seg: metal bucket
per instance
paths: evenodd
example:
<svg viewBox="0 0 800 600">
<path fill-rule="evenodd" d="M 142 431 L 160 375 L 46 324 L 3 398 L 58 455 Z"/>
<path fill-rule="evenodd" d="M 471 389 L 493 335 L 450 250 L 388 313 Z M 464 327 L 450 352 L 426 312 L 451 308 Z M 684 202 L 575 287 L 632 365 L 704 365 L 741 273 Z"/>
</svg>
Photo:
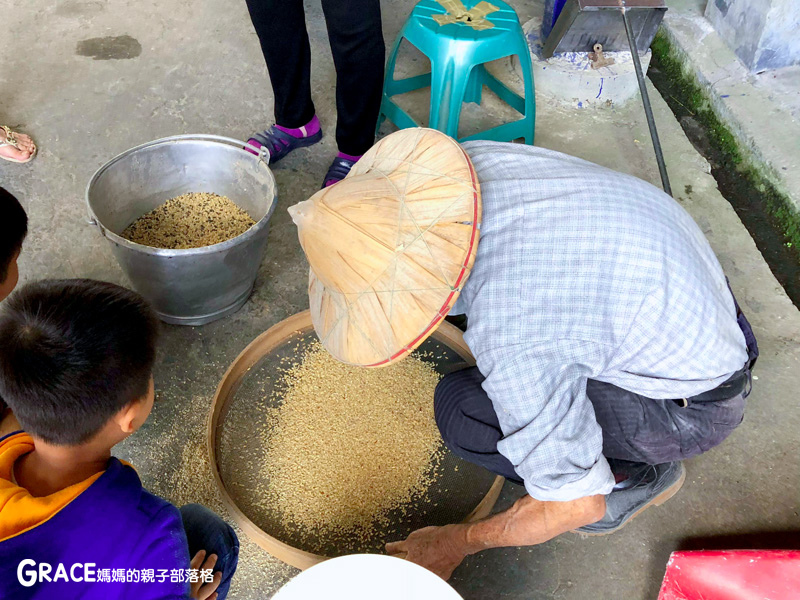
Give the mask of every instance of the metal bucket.
<svg viewBox="0 0 800 600">
<path fill-rule="evenodd" d="M 267 160 L 243 150 L 245 143 L 233 139 L 208 135 L 180 135 L 153 141 L 128 150 L 109 161 L 94 174 L 87 188 L 86 197 L 90 219 L 111 244 L 115 256 L 136 290 L 149 300 L 162 320 L 172 324 L 203 325 L 237 311 L 251 294 L 258 269 L 265 252 L 270 219 L 277 204 L 276 184 Z M 229 197 L 257 222 L 245 233 L 221 243 L 199 248 L 174 250 L 153 248 L 124 240 L 119 234 L 136 219 L 169 199 L 190 192 L 210 192 Z"/>
</svg>

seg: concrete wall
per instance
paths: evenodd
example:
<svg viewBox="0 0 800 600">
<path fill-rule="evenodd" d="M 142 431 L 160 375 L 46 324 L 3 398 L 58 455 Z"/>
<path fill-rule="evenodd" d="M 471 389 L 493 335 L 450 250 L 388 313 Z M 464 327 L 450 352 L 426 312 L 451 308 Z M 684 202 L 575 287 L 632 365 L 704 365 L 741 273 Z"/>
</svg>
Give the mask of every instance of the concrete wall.
<svg viewBox="0 0 800 600">
<path fill-rule="evenodd" d="M 706 9 L 706 16 L 720 35 L 749 69 L 756 72 L 800 63 L 800 0 L 709 0 Z"/>
</svg>

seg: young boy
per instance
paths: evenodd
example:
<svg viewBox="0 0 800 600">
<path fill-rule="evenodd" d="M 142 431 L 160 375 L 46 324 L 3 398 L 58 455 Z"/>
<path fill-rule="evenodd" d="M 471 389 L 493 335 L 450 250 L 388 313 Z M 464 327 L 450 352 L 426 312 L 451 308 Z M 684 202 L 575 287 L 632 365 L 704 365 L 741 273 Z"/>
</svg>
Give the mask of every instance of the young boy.
<svg viewBox="0 0 800 600">
<path fill-rule="evenodd" d="M 17 260 L 27 233 L 27 215 L 17 199 L 5 189 L 0 186 L 0 302 L 6 298 L 17 285 L 19 277 Z M 7 406 L 0 396 L 0 422 L 7 412 Z"/>
<path fill-rule="evenodd" d="M 0 301 L 6 298 L 16 286 L 18 278 L 17 260 L 27 233 L 27 215 L 17 199 L 8 191 L 0 186 Z"/>
<path fill-rule="evenodd" d="M 0 316 L 0 393 L 12 410 L 0 424 L 0 598 L 29 599 L 123 599 L 224 598 L 237 563 L 238 541 L 233 530 L 213 513 L 195 504 L 179 509 L 144 490 L 134 468 L 110 456 L 112 447 L 136 431 L 146 420 L 155 401 L 152 374 L 159 323 L 150 307 L 138 294 L 113 284 L 89 280 L 48 280 L 27 285 L 6 301 Z"/>
</svg>

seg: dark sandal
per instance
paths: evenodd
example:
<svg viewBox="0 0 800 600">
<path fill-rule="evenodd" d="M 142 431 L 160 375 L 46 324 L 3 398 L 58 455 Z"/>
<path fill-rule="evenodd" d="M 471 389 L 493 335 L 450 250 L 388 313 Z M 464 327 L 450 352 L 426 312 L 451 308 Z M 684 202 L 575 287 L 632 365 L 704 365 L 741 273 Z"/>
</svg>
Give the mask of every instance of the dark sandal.
<svg viewBox="0 0 800 600">
<path fill-rule="evenodd" d="M 324 179 L 322 188 L 324 188 L 339 182 L 347 176 L 357 161 L 350 160 L 340 157 L 336 157 L 333 161 Z"/>
<path fill-rule="evenodd" d="M 269 164 L 274 164 L 294 150 L 300 148 L 310 146 L 320 141 L 323 135 L 321 129 L 315 134 L 305 137 L 295 137 L 279 129 L 274 125 L 262 132 L 256 134 L 247 141 L 248 145 L 264 150 L 269 154 Z M 258 154 L 250 148 L 245 147 L 245 150 L 253 154 Z"/>
</svg>

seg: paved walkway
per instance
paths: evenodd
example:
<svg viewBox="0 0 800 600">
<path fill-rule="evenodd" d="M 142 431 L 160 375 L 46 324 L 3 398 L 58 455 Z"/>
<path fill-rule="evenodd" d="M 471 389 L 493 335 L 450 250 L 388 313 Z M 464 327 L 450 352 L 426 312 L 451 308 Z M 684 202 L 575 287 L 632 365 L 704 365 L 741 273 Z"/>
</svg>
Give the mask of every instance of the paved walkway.
<svg viewBox="0 0 800 600">
<path fill-rule="evenodd" d="M 270 88 L 257 41 L 242 1 L 214 2 L 115 0 L 5 0 L 4 27 L 15 34 L 0 38 L 0 120 L 35 135 L 41 155 L 28 166 L 0 164 L 0 182 L 21 197 L 31 216 L 31 230 L 20 263 L 23 278 L 91 277 L 127 283 L 103 238 L 87 223 L 83 192 L 93 171 L 114 155 L 137 144 L 166 135 L 203 132 L 243 137 L 269 124 L 272 107 Z M 798 515 L 800 415 L 795 407 L 800 378 L 800 314 L 783 293 L 733 210 L 718 192 L 705 160 L 697 154 L 655 90 L 651 92 L 674 190 L 711 241 L 757 333 L 762 351 L 746 421 L 721 448 L 687 463 L 688 477 L 683 491 L 664 506 L 647 511 L 617 535 L 585 540 L 570 534 L 536 548 L 491 550 L 466 560 L 452 581 L 465 599 L 574 599 L 597 598 L 654 599 L 670 552 L 704 537 L 708 544 L 725 545 L 727 536 L 756 535 L 767 547 L 776 543 L 772 532 L 800 529 Z M 306 265 L 286 208 L 315 192 L 336 149 L 330 134 L 321 145 L 286 158 L 276 170 L 280 202 L 253 297 L 237 315 L 202 328 L 165 327 L 156 376 L 158 399 L 151 421 L 117 453 L 135 464 L 146 486 L 177 504 L 196 501 L 221 509 L 211 483 L 203 446 L 207 411 L 216 386 L 227 367 L 245 345 L 269 326 L 306 307 Z M 536 142 L 658 183 L 658 175 L 643 115 L 635 102 L 621 109 L 569 111 L 540 104 Z M 294 573 L 241 536 L 243 543 L 239 573 L 233 583 L 232 598 L 254 600 L 268 597 Z M 334 133 L 333 74 L 319 0 L 311 0 L 308 10 L 314 67 L 315 100 L 326 133 Z M 384 3 L 386 40 L 392 41 L 414 2 L 405 0 Z M 501 113 L 490 100 L 484 108 L 468 107 L 472 120 Z M 99 60 L 75 54 L 82 39 L 132 37 L 82 45 L 83 53 L 100 52 Z M 515 0 L 522 22 L 529 20 L 538 4 Z M 503 500 L 507 505 L 519 492 L 508 485 Z M 757 538 L 747 537 L 731 542 L 737 547 Z M 114 53 L 131 58 L 103 60 Z"/>
</svg>

